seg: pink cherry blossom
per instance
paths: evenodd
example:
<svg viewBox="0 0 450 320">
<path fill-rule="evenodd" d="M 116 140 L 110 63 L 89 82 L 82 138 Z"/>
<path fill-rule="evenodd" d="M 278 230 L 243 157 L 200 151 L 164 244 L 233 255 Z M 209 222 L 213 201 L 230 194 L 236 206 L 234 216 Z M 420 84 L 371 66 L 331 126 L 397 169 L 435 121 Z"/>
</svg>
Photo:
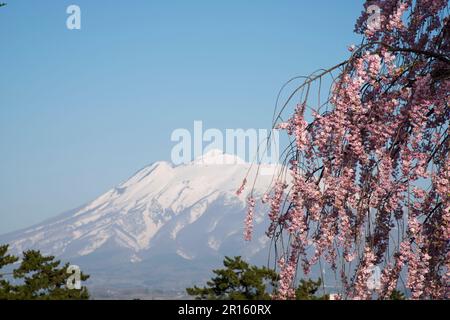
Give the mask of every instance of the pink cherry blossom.
<svg viewBox="0 0 450 320">
<path fill-rule="evenodd" d="M 245 221 L 245 225 L 244 238 L 247 241 L 251 241 L 252 238 L 254 217 L 255 203 L 255 199 L 251 196 L 249 196 L 247 200 L 247 213 Z"/>
<path fill-rule="evenodd" d="M 350 48 L 350 58 L 334 67 L 307 77 L 285 103 L 278 119 L 289 119 L 273 125 L 290 139 L 282 158 L 286 169 L 275 179 L 270 191 L 262 198 L 267 207 L 270 225 L 267 234 L 281 251 L 276 258 L 280 268 L 280 280 L 276 298 L 292 298 L 295 276 L 300 268 L 306 274 L 319 265 L 326 263 L 340 281 L 341 297 L 354 299 L 389 298 L 395 288 L 410 292 L 410 299 L 447 299 L 449 294 L 450 268 L 450 159 L 450 122 L 450 70 L 449 3 L 445 0 L 375 0 L 366 2 L 365 9 L 372 5 L 380 7 L 379 24 L 368 24 L 369 15 L 365 10 L 356 23 L 356 31 L 364 37 L 361 45 Z M 373 290 L 367 287 L 367 280 L 374 266 L 381 269 L 380 288 Z M 332 77 L 333 84 L 325 103 L 318 103 L 322 80 L 328 76 Z M 254 202 L 249 200 L 249 213 L 245 224 L 249 226 L 253 216 Z"/>
</svg>

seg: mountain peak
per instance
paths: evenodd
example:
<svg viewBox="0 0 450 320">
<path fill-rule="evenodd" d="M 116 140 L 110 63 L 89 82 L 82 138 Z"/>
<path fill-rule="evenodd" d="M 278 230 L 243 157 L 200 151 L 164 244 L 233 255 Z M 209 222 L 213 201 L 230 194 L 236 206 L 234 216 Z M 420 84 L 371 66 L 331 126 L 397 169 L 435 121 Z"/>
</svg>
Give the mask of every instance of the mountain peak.
<svg viewBox="0 0 450 320">
<path fill-rule="evenodd" d="M 210 149 L 210 150 L 205 153 L 204 152 L 204 157 L 215 157 L 223 155 L 225 153 L 220 149 Z"/>
<path fill-rule="evenodd" d="M 96 199 L 77 209 L 63 214 L 49 221 L 9 235 L 0 236 L 0 243 L 9 243 L 11 252 L 17 253 L 33 249 L 82 265 L 84 270 L 91 275 L 95 284 L 101 286 L 107 282 L 113 285 L 121 285 L 120 279 L 114 280 L 115 266 L 120 265 L 126 274 L 133 274 L 135 270 L 145 270 L 144 279 L 153 279 L 154 283 L 169 282 L 174 273 L 167 276 L 161 274 L 161 270 L 175 270 L 174 274 L 184 275 L 185 265 L 179 261 L 193 262 L 192 266 L 199 265 L 211 270 L 204 257 L 221 257 L 230 253 L 231 247 L 236 254 L 251 257 L 256 256 L 265 248 L 266 242 L 259 240 L 251 244 L 245 243 L 242 234 L 243 225 L 242 220 L 246 213 L 245 200 L 248 193 L 263 194 L 271 183 L 274 175 L 262 175 L 257 166 L 253 166 L 234 155 L 227 154 L 217 149 L 211 149 L 189 164 L 176 166 L 168 162 L 160 161 L 144 167 L 123 183 L 111 189 Z M 264 238 L 265 226 L 261 211 L 255 212 L 255 232 Z M 236 193 L 245 176 L 250 181 L 256 179 L 257 174 L 258 179 L 253 188 L 247 188 L 240 197 Z M 132 279 L 138 284 L 145 282 L 139 275 Z M 155 266 L 154 270 L 148 266 L 150 262 Z M 185 287 L 189 284 L 184 283 L 180 286 Z M 199 273 L 198 279 L 204 273 Z"/>
<path fill-rule="evenodd" d="M 223 151 L 219 149 L 210 149 L 205 153 L 195 159 L 193 162 L 194 165 L 227 165 L 242 164 L 247 163 L 239 157 L 235 155 L 227 154 Z"/>
</svg>

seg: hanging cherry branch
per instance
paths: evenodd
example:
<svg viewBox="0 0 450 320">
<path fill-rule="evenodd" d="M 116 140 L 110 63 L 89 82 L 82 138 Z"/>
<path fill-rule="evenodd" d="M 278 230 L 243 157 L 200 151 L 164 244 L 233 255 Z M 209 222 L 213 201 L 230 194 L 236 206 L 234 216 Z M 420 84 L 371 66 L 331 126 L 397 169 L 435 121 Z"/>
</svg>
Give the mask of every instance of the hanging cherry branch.
<svg viewBox="0 0 450 320">
<path fill-rule="evenodd" d="M 276 298 L 286 299 L 293 298 L 297 272 L 308 274 L 314 265 L 325 263 L 337 274 L 343 298 L 360 299 L 387 299 L 398 286 L 408 289 L 413 299 L 448 299 L 450 274 L 450 189 L 449 130 L 450 108 L 450 25 L 448 1 L 444 0 L 366 1 L 365 8 L 375 5 L 380 9 L 379 24 L 368 24 L 368 14 L 364 11 L 356 25 L 356 31 L 365 36 L 360 46 L 349 48 L 351 55 L 349 59 L 329 69 L 319 71 L 307 77 L 288 97 L 274 117 L 274 127 L 286 133 L 290 141 L 282 155 L 283 169 L 276 178 L 271 189 L 261 200 L 268 205 L 270 225 L 267 234 L 276 248 L 276 259 L 281 277 Z M 250 239 L 255 200 L 252 192 L 249 198 L 249 215 L 246 220 L 246 239 Z M 381 268 L 380 286 L 374 290 L 367 285 L 374 267 Z M 332 77 L 333 85 L 325 102 L 321 103 L 323 79 L 328 76 Z M 289 118 L 284 121 L 285 113 L 291 111 Z"/>
</svg>

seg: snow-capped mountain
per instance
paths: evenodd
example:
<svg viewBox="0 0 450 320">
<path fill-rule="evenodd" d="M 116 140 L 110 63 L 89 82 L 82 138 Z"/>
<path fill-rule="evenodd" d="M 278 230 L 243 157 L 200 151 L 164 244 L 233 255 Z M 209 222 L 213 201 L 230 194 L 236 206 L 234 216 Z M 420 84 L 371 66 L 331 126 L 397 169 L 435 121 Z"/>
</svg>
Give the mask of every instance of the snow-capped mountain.
<svg viewBox="0 0 450 320">
<path fill-rule="evenodd" d="M 224 255 L 242 255 L 254 261 L 266 261 L 268 240 L 264 235 L 265 227 L 264 210 L 257 205 L 256 209 L 254 241 L 248 243 L 243 240 L 243 228 L 246 209 L 245 201 L 252 184 L 238 197 L 235 192 L 248 172 L 248 182 L 253 182 L 257 173 L 258 177 L 253 193 L 260 194 L 266 192 L 279 168 L 272 165 L 264 165 L 258 172 L 256 167 L 236 157 L 214 150 L 188 164 L 175 166 L 167 162 L 158 162 L 142 169 L 129 179 L 86 205 L 24 230 L 0 236 L 0 243 L 9 243 L 12 251 L 18 253 L 28 249 L 40 249 L 43 253 L 55 255 L 59 259 L 77 264 L 91 276 L 91 285 L 166 288 L 183 287 L 202 281 L 210 276 L 210 268 L 219 266 Z"/>
</svg>

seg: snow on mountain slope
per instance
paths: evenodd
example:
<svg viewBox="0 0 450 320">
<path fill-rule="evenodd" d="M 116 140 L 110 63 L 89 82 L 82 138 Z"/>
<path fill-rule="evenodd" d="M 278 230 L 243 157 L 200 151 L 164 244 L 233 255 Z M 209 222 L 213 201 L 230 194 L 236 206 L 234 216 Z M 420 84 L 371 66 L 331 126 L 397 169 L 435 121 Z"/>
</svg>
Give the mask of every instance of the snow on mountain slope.
<svg viewBox="0 0 450 320">
<path fill-rule="evenodd" d="M 36 226 L 0 237 L 0 243 L 10 243 L 12 251 L 17 253 L 32 248 L 72 261 L 80 260 L 90 265 L 104 265 L 104 272 L 118 264 L 138 264 L 146 260 L 157 261 L 157 256 L 174 255 L 185 261 L 195 261 L 212 255 L 218 257 L 228 254 L 254 256 L 266 248 L 267 240 L 264 236 L 263 211 L 257 205 L 256 220 L 256 240 L 250 243 L 243 242 L 243 222 L 245 215 L 245 201 L 249 187 L 238 198 L 235 193 L 249 170 L 248 181 L 253 181 L 257 172 L 257 167 L 249 164 L 236 157 L 214 150 L 188 164 L 175 167 L 166 162 L 158 162 L 142 169 L 129 179 L 81 208 L 69 212 Z M 259 175 L 254 191 L 257 195 L 266 192 L 272 181 L 273 175 Z M 275 172 L 280 168 L 265 164 L 263 172 Z"/>
</svg>

